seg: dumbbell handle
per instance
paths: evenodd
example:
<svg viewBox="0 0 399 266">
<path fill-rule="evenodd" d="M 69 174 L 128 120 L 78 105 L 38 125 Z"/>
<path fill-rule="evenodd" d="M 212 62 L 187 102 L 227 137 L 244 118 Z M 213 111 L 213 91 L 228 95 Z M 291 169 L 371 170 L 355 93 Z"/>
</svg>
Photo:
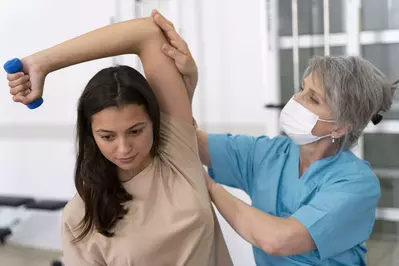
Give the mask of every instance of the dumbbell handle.
<svg viewBox="0 0 399 266">
<path fill-rule="evenodd" d="M 4 64 L 4 68 L 7 73 L 10 74 L 21 72 L 23 68 L 23 64 L 22 63 L 18 58 L 15 58 L 8 61 Z M 39 98 L 37 99 L 26 106 L 30 109 L 35 109 L 39 107 L 43 102 L 43 98 Z"/>
</svg>

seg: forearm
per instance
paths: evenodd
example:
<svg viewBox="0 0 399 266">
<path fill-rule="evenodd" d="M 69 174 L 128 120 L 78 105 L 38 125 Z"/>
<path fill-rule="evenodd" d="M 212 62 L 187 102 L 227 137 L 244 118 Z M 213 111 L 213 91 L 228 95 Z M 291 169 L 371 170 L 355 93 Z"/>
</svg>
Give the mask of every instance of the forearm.
<svg viewBox="0 0 399 266">
<path fill-rule="evenodd" d="M 281 218 L 270 215 L 248 205 L 242 201 L 228 193 L 220 184 L 214 184 L 210 190 L 211 199 L 221 214 L 237 233 L 253 245 L 271 255 L 280 256 L 292 255 L 296 254 L 296 247 L 291 244 L 297 242 L 292 231 L 292 222 L 291 218 Z M 301 253 L 299 249 L 297 253 Z"/>
<path fill-rule="evenodd" d="M 125 21 L 100 28 L 87 33 L 32 55 L 31 60 L 42 67 L 44 71 L 48 73 L 76 64 L 96 59 L 125 54 L 140 54 L 143 42 L 149 39 L 156 34 L 160 34 L 160 31 L 151 19 L 146 18 L 144 19 L 137 19 Z"/>
</svg>

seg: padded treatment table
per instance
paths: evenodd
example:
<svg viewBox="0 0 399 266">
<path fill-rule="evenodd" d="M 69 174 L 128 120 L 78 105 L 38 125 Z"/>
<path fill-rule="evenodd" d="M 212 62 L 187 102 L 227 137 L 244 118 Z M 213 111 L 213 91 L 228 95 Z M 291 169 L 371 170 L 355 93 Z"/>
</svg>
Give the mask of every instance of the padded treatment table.
<svg viewBox="0 0 399 266">
<path fill-rule="evenodd" d="M 52 200 L 35 200 L 34 198 L 28 197 L 1 196 L 0 197 L 0 206 L 18 208 L 23 208 L 27 210 L 55 211 L 57 211 L 64 208 L 68 201 Z M 8 227 L 2 228 L 0 226 L 0 243 L 4 245 L 6 238 L 12 235 L 12 228 Z"/>
<path fill-rule="evenodd" d="M 4 196 L 0 196 L 0 207 L 11 207 L 15 208 L 23 206 L 30 203 L 34 202 L 34 199 L 30 197 L 24 197 Z M 12 233 L 11 228 L 6 227 L 2 228 L 0 226 L 0 244 L 4 244 L 6 240 L 7 237 L 11 236 Z"/>
</svg>

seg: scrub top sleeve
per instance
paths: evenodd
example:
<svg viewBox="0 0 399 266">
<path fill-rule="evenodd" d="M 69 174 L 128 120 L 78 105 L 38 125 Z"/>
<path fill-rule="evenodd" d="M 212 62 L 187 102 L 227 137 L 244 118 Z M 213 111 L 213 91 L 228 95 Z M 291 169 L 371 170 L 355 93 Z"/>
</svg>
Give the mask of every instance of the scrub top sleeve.
<svg viewBox="0 0 399 266">
<path fill-rule="evenodd" d="M 340 180 L 320 190 L 310 202 L 299 209 L 292 216 L 305 226 L 315 243 L 317 248 L 316 253 L 320 260 L 324 260 L 339 254 L 354 247 L 355 246 L 362 243 L 368 239 L 374 226 L 375 216 L 378 201 L 380 197 L 380 188 L 378 180 L 375 176 L 369 178 L 356 176 Z"/>
<path fill-rule="evenodd" d="M 257 138 L 255 137 L 243 135 L 221 134 L 208 134 L 208 140 L 210 157 L 212 166 L 209 170 L 209 175 L 218 183 L 240 189 L 244 190 L 248 194 L 252 187 L 254 157 L 257 140 Z"/>
</svg>

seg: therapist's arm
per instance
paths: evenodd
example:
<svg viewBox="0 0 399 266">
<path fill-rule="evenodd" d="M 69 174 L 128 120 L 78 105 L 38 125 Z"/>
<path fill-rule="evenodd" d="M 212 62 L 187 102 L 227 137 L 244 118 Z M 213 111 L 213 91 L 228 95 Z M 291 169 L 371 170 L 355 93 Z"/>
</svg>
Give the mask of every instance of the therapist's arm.
<svg viewBox="0 0 399 266">
<path fill-rule="evenodd" d="M 208 133 L 203 130 L 199 128 L 195 131 L 197 132 L 197 137 L 198 149 L 200 157 L 202 164 L 210 168 L 212 167 L 211 162 L 209 150 L 208 137 Z"/>
<path fill-rule="evenodd" d="M 204 170 L 204 172 L 207 182 L 209 193 L 213 202 L 220 213 L 238 234 L 253 245 L 262 250 L 266 253 L 273 256 L 286 256 L 295 255 L 312 251 L 316 248 L 315 244 L 307 230 L 299 221 L 292 217 L 286 218 L 275 217 L 250 206 L 233 196 L 220 185 L 215 183 L 208 175 Z"/>
</svg>

